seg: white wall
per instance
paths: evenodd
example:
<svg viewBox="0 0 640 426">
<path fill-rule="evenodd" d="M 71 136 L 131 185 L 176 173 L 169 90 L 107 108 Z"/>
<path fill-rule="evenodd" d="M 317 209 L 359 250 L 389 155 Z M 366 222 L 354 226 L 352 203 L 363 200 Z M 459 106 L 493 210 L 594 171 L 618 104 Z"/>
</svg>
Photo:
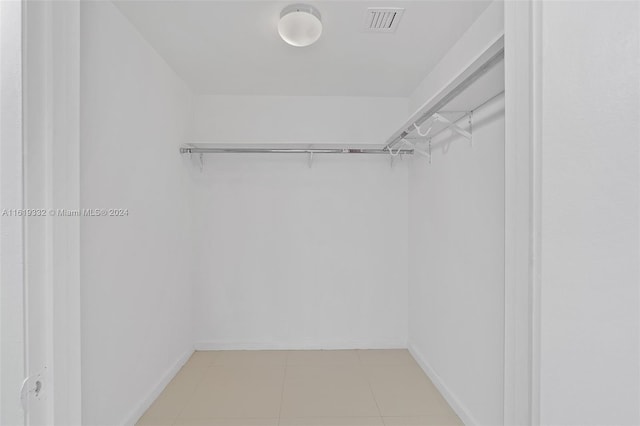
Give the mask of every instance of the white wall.
<svg viewBox="0 0 640 426">
<path fill-rule="evenodd" d="M 439 141 L 430 165 L 425 158 L 417 157 L 411 160 L 409 179 L 409 346 L 416 357 L 432 372 L 448 394 L 462 419 L 473 424 L 493 425 L 502 423 L 503 400 L 504 276 L 504 97 L 499 97 L 474 113 L 473 147 L 464 139 L 456 138 Z M 446 153 L 442 151 L 447 141 L 452 142 Z"/>
<path fill-rule="evenodd" d="M 81 232 L 83 425 L 115 425 L 134 420 L 159 382 L 192 347 L 191 322 L 191 247 L 187 170 L 176 150 L 187 138 L 190 115 L 190 94 L 185 85 L 110 2 L 83 2 L 81 36 L 81 203 L 83 208 L 127 208 L 129 213 L 127 217 L 91 217 L 82 219 Z"/>
<path fill-rule="evenodd" d="M 640 41 L 640 5 L 636 2 L 548 2 L 543 5 L 542 115 L 541 322 L 541 423 L 551 425 L 640 424 L 639 363 L 639 241 Z"/>
<path fill-rule="evenodd" d="M 431 165 L 422 157 L 412 158 L 409 169 L 409 336 L 409 348 L 465 423 L 493 425 L 503 422 L 504 329 L 504 97 L 502 94 L 473 113 L 473 147 L 463 139 L 450 137 L 447 132 L 432 142 L 434 151 Z M 410 99 L 411 108 L 416 108 L 433 96 L 497 39 L 504 32 L 503 3 L 494 1 L 416 89 Z M 477 96 L 481 91 L 487 96 L 500 92 L 504 84 L 501 72 L 492 72 L 488 87 L 481 80 L 469 89 Z M 478 105 L 455 105 L 467 109 Z"/>
<path fill-rule="evenodd" d="M 391 170 L 388 157 L 330 156 L 317 155 L 310 170 L 305 156 L 207 156 L 203 173 L 193 171 L 193 184 L 196 191 L 194 205 L 198 264 L 195 294 L 195 339 L 199 348 L 317 348 L 402 347 L 406 345 L 407 315 L 407 225 L 407 163 L 397 163 Z M 195 100 L 195 139 L 208 141 L 337 142 L 374 142 L 383 140 L 406 115 L 407 104 L 405 99 L 274 97 L 204 97 Z"/>
<path fill-rule="evenodd" d="M 322 96 L 234 96 L 211 95 L 194 97 L 194 111 L 193 136 L 196 141 L 243 142 L 293 142 L 382 143 L 406 119 L 408 104 L 406 98 L 348 97 Z"/>
</svg>

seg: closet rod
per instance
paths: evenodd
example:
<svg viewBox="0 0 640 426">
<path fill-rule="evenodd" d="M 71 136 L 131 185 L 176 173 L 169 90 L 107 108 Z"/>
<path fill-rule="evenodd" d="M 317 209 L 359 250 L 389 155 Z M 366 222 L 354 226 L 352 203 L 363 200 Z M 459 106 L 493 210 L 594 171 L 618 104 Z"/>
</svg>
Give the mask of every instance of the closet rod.
<svg viewBox="0 0 640 426">
<path fill-rule="evenodd" d="M 180 154 L 194 154 L 217 153 L 244 153 L 248 154 L 267 153 L 296 154 L 390 154 L 389 150 L 381 148 L 255 148 L 241 147 L 237 148 L 227 147 L 208 147 L 184 146 L 180 148 Z M 397 154 L 413 155 L 414 150 L 412 149 L 400 149 Z M 395 156 L 396 152 L 394 149 L 393 153 Z"/>
<path fill-rule="evenodd" d="M 501 36 L 467 68 L 452 81 L 440 92 L 421 107 L 402 128 L 389 138 L 383 150 L 391 148 L 407 136 L 415 129 L 414 125 L 419 126 L 444 108 L 447 104 L 461 93 L 496 64 L 504 58 L 504 36 Z"/>
<path fill-rule="evenodd" d="M 502 89 L 500 92 L 492 96 L 488 99 L 481 103 L 481 104 L 474 107 L 473 110 L 467 111 L 442 111 L 439 113 L 444 114 L 451 113 L 455 113 L 464 114 L 459 117 L 450 121 L 457 123 L 466 118 L 468 118 L 469 114 L 474 112 L 482 108 L 489 103 L 505 93 Z M 447 128 L 443 129 L 439 131 L 429 135 L 431 139 L 435 139 L 440 134 L 447 130 Z M 413 140 L 410 137 L 409 140 Z"/>
</svg>

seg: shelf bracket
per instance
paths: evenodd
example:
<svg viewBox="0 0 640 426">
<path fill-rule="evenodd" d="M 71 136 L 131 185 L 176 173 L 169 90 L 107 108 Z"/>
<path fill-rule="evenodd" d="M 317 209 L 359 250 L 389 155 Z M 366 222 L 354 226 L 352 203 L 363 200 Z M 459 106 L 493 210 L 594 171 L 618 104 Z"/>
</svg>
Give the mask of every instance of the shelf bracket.
<svg viewBox="0 0 640 426">
<path fill-rule="evenodd" d="M 450 129 L 470 141 L 472 141 L 472 137 L 471 133 L 465 130 L 447 118 L 436 112 L 433 116 L 435 119 L 445 124 L 446 125 L 446 129 Z"/>
</svg>

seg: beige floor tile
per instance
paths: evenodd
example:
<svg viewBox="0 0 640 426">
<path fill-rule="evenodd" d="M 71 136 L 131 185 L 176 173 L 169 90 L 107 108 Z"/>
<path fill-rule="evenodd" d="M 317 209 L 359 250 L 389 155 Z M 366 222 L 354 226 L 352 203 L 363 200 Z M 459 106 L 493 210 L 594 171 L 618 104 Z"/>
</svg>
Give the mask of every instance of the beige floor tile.
<svg viewBox="0 0 640 426">
<path fill-rule="evenodd" d="M 174 417 L 152 417 L 146 414 L 140 418 L 136 424 L 136 426 L 173 426 Z"/>
<path fill-rule="evenodd" d="M 429 416 L 415 417 L 385 417 L 383 418 L 385 426 L 459 426 L 463 425 L 460 419 L 452 412 L 448 413 L 435 413 Z"/>
<path fill-rule="evenodd" d="M 415 363 L 413 358 L 407 349 L 390 349 L 386 350 L 358 350 L 357 353 L 363 365 L 369 365 Z"/>
<path fill-rule="evenodd" d="M 298 351 L 289 351 L 287 359 L 287 365 L 313 364 L 314 365 L 355 365 L 359 363 L 359 360 L 355 350 L 300 350 Z"/>
<path fill-rule="evenodd" d="M 309 417 L 307 418 L 281 418 L 279 425 L 282 426 L 384 426 L 382 419 L 379 417 Z"/>
<path fill-rule="evenodd" d="M 166 387 L 145 413 L 146 417 L 152 419 L 175 419 L 185 406 L 188 400 L 195 392 L 198 385 L 204 378 L 204 373 L 203 369 L 192 369 L 184 366 Z"/>
<path fill-rule="evenodd" d="M 223 426 L 271 426 L 279 424 L 283 426 L 380 426 L 384 423 L 389 426 L 460 425 L 460 420 L 406 350 L 368 350 L 356 351 L 197 351 L 137 423 L 141 426 L 196 426 L 200 425 Z"/>
<path fill-rule="evenodd" d="M 212 364 L 219 353 L 218 351 L 195 351 L 184 366 L 189 367 L 206 367 Z"/>
<path fill-rule="evenodd" d="M 174 420 L 179 414 L 185 406 L 188 397 L 174 397 L 161 394 L 153 403 L 145 413 L 144 418 L 157 420 L 162 419 Z"/>
<path fill-rule="evenodd" d="M 205 376 L 186 405 L 179 419 L 240 418 L 277 418 L 279 414 L 284 376 L 284 366 L 261 366 L 215 365 L 207 368 Z"/>
<path fill-rule="evenodd" d="M 413 417 L 426 416 L 435 411 L 445 408 L 450 410 L 447 404 L 427 377 L 417 365 L 409 364 L 389 364 L 383 365 L 370 366 L 366 368 L 368 378 L 382 416 Z"/>
<path fill-rule="evenodd" d="M 287 351 L 272 350 L 267 351 L 230 350 L 228 351 L 218 351 L 212 364 L 219 365 L 285 365 L 287 356 Z"/>
<path fill-rule="evenodd" d="M 206 369 L 200 382 L 201 387 L 220 386 L 218 385 L 230 386 L 237 382 L 246 382 L 258 384 L 277 384 L 281 386 L 284 379 L 285 369 L 285 365 L 212 365 Z"/>
<path fill-rule="evenodd" d="M 321 416 L 332 417 L 354 416 L 367 417 L 380 415 L 377 408 L 364 372 L 359 366 L 337 365 L 327 365 L 323 366 L 305 364 L 301 365 L 287 365 L 282 402 L 281 417 L 285 418 L 304 417 L 317 417 Z"/>
<path fill-rule="evenodd" d="M 205 371 L 202 369 L 192 369 L 185 365 L 181 369 L 165 388 L 163 393 L 182 394 L 191 392 L 202 380 L 205 376 Z"/>
<path fill-rule="evenodd" d="M 182 419 L 177 421 L 173 426 L 278 426 L 278 419 L 276 418 L 269 419 L 257 418 L 211 418 L 209 419 Z"/>
</svg>

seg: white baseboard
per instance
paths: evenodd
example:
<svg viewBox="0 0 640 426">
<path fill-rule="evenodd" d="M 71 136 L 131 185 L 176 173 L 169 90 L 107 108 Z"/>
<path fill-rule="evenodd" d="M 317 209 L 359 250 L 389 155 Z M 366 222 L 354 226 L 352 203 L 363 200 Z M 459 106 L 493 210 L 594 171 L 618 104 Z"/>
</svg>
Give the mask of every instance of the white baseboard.
<svg viewBox="0 0 640 426">
<path fill-rule="evenodd" d="M 408 349 L 411 354 L 439 391 L 465 425 L 469 426 L 479 424 L 462 403 L 446 385 L 440 377 L 426 360 L 426 359 L 413 345 L 409 344 Z"/>
<path fill-rule="evenodd" d="M 195 343 L 195 350 L 200 350 L 204 351 L 209 350 L 333 350 L 356 349 L 387 349 L 406 348 L 406 343 L 398 342 L 326 342 L 320 343 L 316 341 L 312 342 L 279 343 L 265 342 L 238 342 L 216 341 L 204 341 Z"/>
<path fill-rule="evenodd" d="M 126 426 L 134 426 L 159 395 L 178 372 L 186 363 L 193 353 L 193 350 L 188 350 L 181 356 L 178 359 L 163 375 L 161 379 L 132 411 L 123 423 Z"/>
</svg>

